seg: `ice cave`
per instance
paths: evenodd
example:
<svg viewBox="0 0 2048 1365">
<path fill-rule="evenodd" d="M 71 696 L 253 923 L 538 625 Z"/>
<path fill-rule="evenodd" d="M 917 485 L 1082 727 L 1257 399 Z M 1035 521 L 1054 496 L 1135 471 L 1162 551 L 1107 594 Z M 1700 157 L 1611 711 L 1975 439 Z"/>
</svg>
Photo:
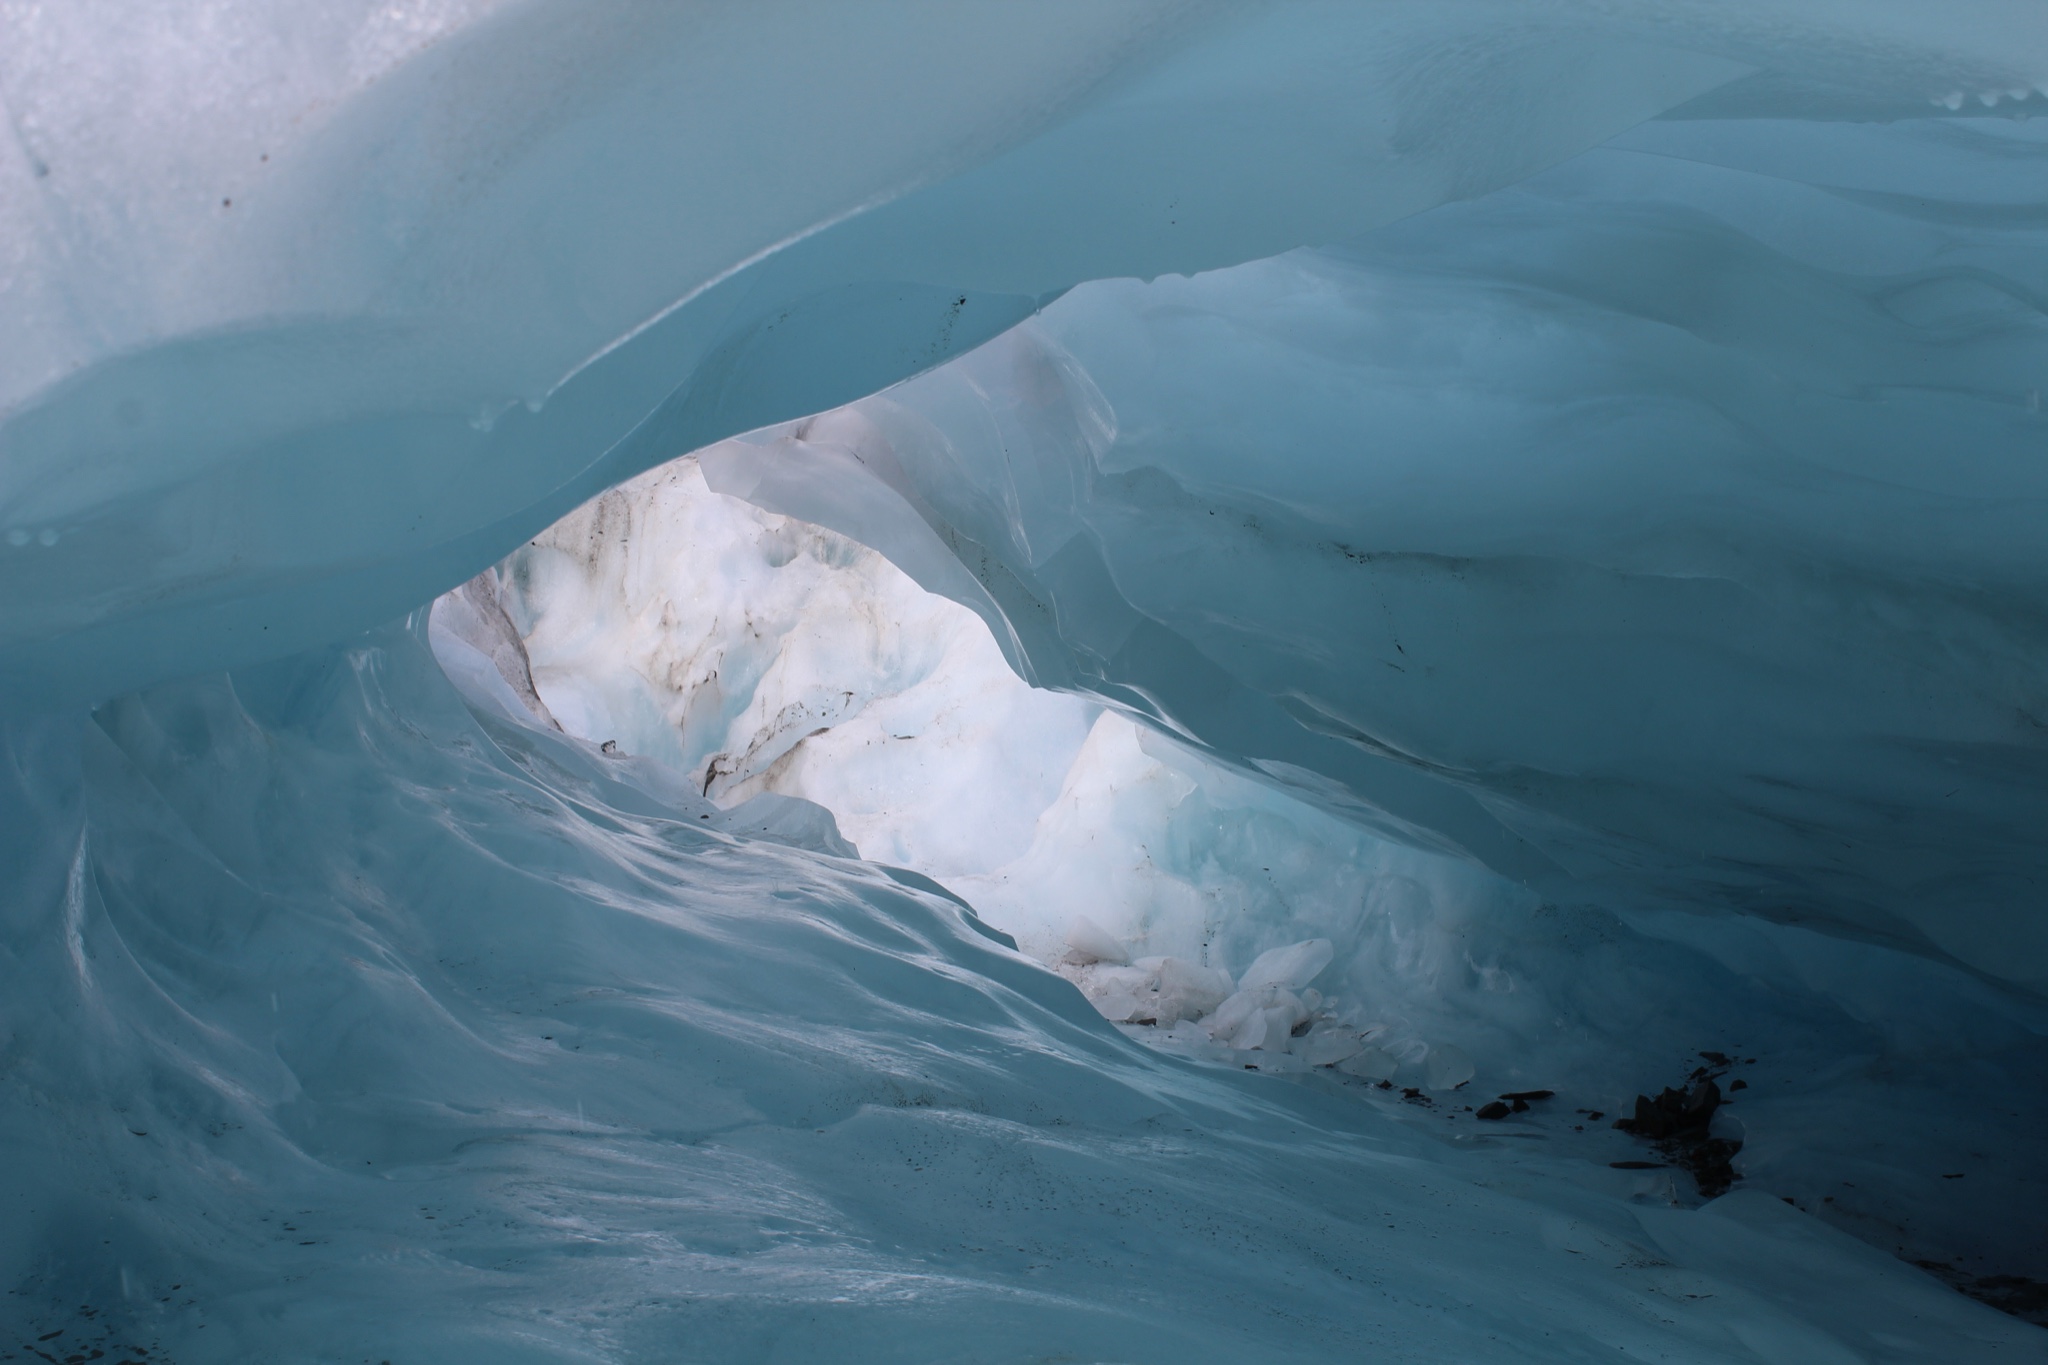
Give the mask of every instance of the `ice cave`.
<svg viewBox="0 0 2048 1365">
<path fill-rule="evenodd" d="M 2048 1365 L 2048 118 L 2047 0 L 0 0 L 0 912 L 0 1362 L 126 1365 L 1378 1365 Z"/>
</svg>

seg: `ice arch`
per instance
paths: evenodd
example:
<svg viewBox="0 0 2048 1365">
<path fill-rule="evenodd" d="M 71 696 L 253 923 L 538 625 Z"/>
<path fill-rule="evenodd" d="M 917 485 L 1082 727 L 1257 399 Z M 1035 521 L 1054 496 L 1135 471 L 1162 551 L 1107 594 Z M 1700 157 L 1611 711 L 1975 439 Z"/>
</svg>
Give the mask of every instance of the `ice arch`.
<svg viewBox="0 0 2048 1365">
<path fill-rule="evenodd" d="M 686 447 L 855 398 L 1003 329 L 1081 278 L 1210 268 L 1336 237 L 1514 179 L 1671 107 L 1718 90 L 1716 113 L 1888 114 L 2024 95 L 2048 76 L 2048 41 L 2024 0 L 1977 0 L 1934 19 L 1918 6 L 1458 4 L 1223 6 L 1155 0 L 1039 6 L 653 5 L 486 4 L 350 5 L 287 12 L 256 2 L 136 15 L 109 3 L 9 11 L 4 97 L 13 134 L 1 156 L 7 486 L 0 516 L 19 553 L 3 556 L 9 685 L 97 695 L 196 668 L 274 657 L 406 611 L 601 489 Z"/>
</svg>

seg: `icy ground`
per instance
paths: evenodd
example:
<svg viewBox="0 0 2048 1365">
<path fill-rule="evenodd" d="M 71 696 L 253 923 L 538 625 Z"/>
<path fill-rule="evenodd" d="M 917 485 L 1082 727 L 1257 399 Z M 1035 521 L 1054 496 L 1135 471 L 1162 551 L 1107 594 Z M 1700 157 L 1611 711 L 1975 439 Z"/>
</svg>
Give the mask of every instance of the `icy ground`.
<svg viewBox="0 0 2048 1365">
<path fill-rule="evenodd" d="M 722 814 L 646 767 L 459 701 L 415 631 L 396 630 L 316 657 L 148 692 L 106 707 L 86 734 L 12 733 L 9 780 L 34 786 L 34 826 L 7 825 L 10 849 L 89 824 L 37 891 L 48 921 L 20 926 L 9 948 L 38 992 L 6 997 L 9 1313 L 21 1347 L 150 1360 L 1403 1360 L 2033 1360 L 2042 1335 L 1756 1189 L 1695 1210 L 1672 1206 L 1668 1171 L 1617 1171 L 1566 1138 L 1562 1120 L 1492 1129 L 1344 1084 L 1193 1065 L 1129 1042 L 1063 980 L 1007 949 L 954 901 L 872 865 L 747 835 L 743 808 Z"/>
</svg>

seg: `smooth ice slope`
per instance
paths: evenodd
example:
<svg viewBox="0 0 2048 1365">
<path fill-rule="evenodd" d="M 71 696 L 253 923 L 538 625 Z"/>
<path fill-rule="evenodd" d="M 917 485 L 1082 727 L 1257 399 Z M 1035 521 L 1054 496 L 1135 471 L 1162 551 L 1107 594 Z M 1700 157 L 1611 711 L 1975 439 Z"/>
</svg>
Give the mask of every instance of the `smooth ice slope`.
<svg viewBox="0 0 2048 1365">
<path fill-rule="evenodd" d="M 10 1349 L 149 1350 L 151 1360 L 621 1361 L 1082 1359 L 1492 1361 L 1671 1355 L 1701 1362 L 2043 1360 L 2040 1330 L 1992 1312 L 1764 1195 L 1735 1195 L 1700 1213 L 1632 1201 L 1641 1177 L 1421 1111 L 1237 1071 L 1199 1070 L 1126 1043 L 1063 982 L 990 940 L 958 905 L 864 864 L 723 833 L 687 800 L 550 731 L 466 712 L 417 637 L 395 630 L 354 647 L 124 698 L 84 729 L 10 724 L 1 838 L 18 879 L 10 906 L 0 1247 Z"/>
</svg>

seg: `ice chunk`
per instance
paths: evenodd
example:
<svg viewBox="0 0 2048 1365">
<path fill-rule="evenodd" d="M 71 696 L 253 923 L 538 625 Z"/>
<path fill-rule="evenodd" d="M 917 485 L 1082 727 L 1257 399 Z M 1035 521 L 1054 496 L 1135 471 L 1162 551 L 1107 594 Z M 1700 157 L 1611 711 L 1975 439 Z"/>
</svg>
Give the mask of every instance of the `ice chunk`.
<svg viewBox="0 0 2048 1365">
<path fill-rule="evenodd" d="M 1355 1030 L 1341 1027 L 1320 1027 L 1313 1030 L 1292 1049 L 1311 1066 L 1327 1066 L 1339 1064 L 1359 1053 L 1364 1047 L 1361 1037 Z"/>
<path fill-rule="evenodd" d="M 1355 1054 L 1337 1064 L 1337 1069 L 1348 1074 L 1372 1081 L 1390 1080 L 1399 1069 L 1399 1062 L 1389 1051 L 1376 1046 L 1365 1046 Z"/>
<path fill-rule="evenodd" d="M 1312 939 L 1263 952 L 1238 980 L 1239 989 L 1246 991 L 1274 987 L 1294 992 L 1302 990 L 1329 965 L 1333 957 L 1333 946 L 1328 939 Z"/>
<path fill-rule="evenodd" d="M 1262 1011 L 1266 1020 L 1266 1049 L 1274 1051 L 1291 1050 L 1293 1034 L 1306 1019 L 1306 1012 L 1297 999 L 1289 995 L 1284 1002 L 1268 1006 Z"/>
<path fill-rule="evenodd" d="M 1262 1019 L 1257 1028 L 1257 1037 L 1263 1042 L 1264 1028 L 1262 1018 L 1260 997 L 1254 992 L 1237 992 L 1222 1002 L 1208 1018 L 1202 1021 L 1211 1037 L 1219 1042 L 1234 1043 L 1239 1031 L 1255 1018 Z"/>
<path fill-rule="evenodd" d="M 1178 958 L 1168 957 L 1160 961 L 1157 975 L 1160 1004 L 1159 1022 L 1165 1026 L 1183 1019 L 1197 1019 L 1217 1009 L 1232 993 L 1232 983 L 1227 973 Z"/>
<path fill-rule="evenodd" d="M 1078 966 L 1063 964 L 1067 974 L 1102 1016 L 1116 1022 L 1141 1022 L 1154 1020 L 1157 1016 L 1159 995 L 1156 989 L 1156 973 L 1142 968 L 1090 961 Z"/>
<path fill-rule="evenodd" d="M 1298 997 L 1282 988 L 1268 987 L 1260 989 L 1240 991 L 1225 1000 L 1205 1023 L 1212 1037 L 1240 1050 L 1264 1049 L 1274 1051 L 1288 1051 L 1292 1030 L 1308 1019 L 1308 1012 Z"/>
<path fill-rule="evenodd" d="M 1430 1047 L 1424 1065 L 1425 1086 L 1433 1090 L 1451 1090 L 1470 1081 L 1475 1076 L 1475 1068 L 1472 1060 L 1465 1051 L 1455 1045 L 1437 1044 Z"/>
<path fill-rule="evenodd" d="M 1271 1047 L 1275 1050 L 1284 1050 L 1283 1032 L 1276 1038 L 1270 1012 L 1264 1009 L 1256 1009 L 1238 1027 L 1228 1040 L 1230 1046 L 1241 1051 L 1259 1050 Z"/>
<path fill-rule="evenodd" d="M 1092 963 L 1127 964 L 1130 960 L 1128 948 L 1105 929 L 1085 916 L 1075 915 L 1067 928 L 1065 960 L 1078 965 Z"/>
<path fill-rule="evenodd" d="M 1092 962 L 1072 969 L 1070 973 L 1087 995 L 1098 996 L 1114 992 L 1138 995 L 1152 993 L 1156 988 L 1156 975 L 1141 968 L 1101 962 Z"/>
<path fill-rule="evenodd" d="M 1149 1017 L 1150 1012 L 1140 996 L 1127 990 L 1117 989 L 1093 998 L 1092 1002 L 1103 1017 L 1115 1022 L 1134 1022 L 1143 1017 Z"/>
</svg>

